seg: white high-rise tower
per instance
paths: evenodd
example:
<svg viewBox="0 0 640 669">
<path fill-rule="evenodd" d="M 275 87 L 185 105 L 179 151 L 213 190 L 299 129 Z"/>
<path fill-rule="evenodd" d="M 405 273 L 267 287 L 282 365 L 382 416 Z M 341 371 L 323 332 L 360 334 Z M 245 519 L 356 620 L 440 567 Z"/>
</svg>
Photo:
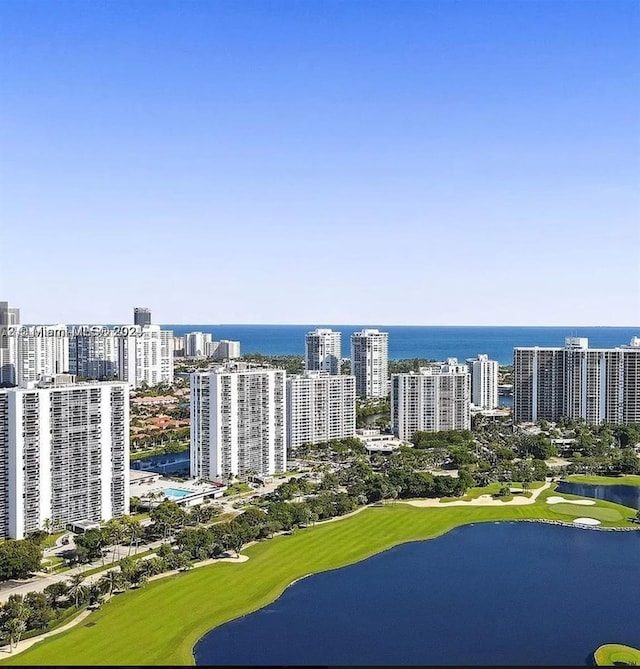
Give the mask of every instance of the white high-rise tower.
<svg viewBox="0 0 640 669">
<path fill-rule="evenodd" d="M 480 354 L 475 358 L 466 360 L 471 376 L 471 399 L 473 406 L 479 409 L 488 410 L 496 408 L 499 402 L 498 397 L 498 377 L 499 365 L 497 361 L 490 360 L 486 354 Z"/>
<path fill-rule="evenodd" d="M 356 395 L 363 397 L 386 397 L 388 393 L 388 333 L 381 332 L 377 329 L 364 329 L 360 332 L 354 333 L 351 338 L 351 371 L 356 380 Z"/>
<path fill-rule="evenodd" d="M 286 471 L 286 422 L 285 371 L 269 368 L 252 367 L 246 363 L 235 362 L 220 366 L 204 373 L 192 373 L 191 378 L 191 476 L 215 480 L 244 474 L 252 470 L 255 474 L 270 475 Z"/>
<path fill-rule="evenodd" d="M 20 539 L 32 532 L 44 528 L 47 522 L 53 527 L 64 528 L 67 524 L 83 520 L 98 522 L 126 514 L 129 510 L 129 396 L 127 384 L 118 383 L 75 383 L 70 375 L 60 375 L 25 387 L 0 390 L 0 536 Z"/>
<path fill-rule="evenodd" d="M 336 375 L 340 374 L 341 358 L 341 333 L 332 331 L 331 329 L 318 329 L 308 333 L 305 338 L 305 371 L 325 371 L 331 374 Z"/>
<path fill-rule="evenodd" d="M 459 364 L 456 358 L 451 358 L 446 362 L 422 368 L 418 374 L 413 373 L 393 375 L 391 382 L 391 415 L 393 431 L 400 439 L 409 440 L 416 431 L 434 432 L 448 430 L 470 430 L 470 373 L 467 365 Z"/>
</svg>

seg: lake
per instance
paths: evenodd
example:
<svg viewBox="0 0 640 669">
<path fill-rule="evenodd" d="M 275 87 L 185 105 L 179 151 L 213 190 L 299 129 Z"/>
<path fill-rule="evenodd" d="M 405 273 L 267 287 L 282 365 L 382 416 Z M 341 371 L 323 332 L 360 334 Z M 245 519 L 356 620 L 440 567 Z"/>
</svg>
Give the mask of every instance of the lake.
<svg viewBox="0 0 640 669">
<path fill-rule="evenodd" d="M 175 474 L 188 474 L 190 466 L 190 452 L 187 450 L 179 453 L 157 455 L 131 461 L 130 465 L 132 469 L 160 473 L 164 475 Z"/>
<path fill-rule="evenodd" d="M 557 487 L 557 492 L 604 500 L 617 503 L 631 508 L 640 509 L 640 486 L 624 485 L 609 485 L 585 484 L 570 482 L 560 482 Z"/>
<path fill-rule="evenodd" d="M 466 525 L 436 539 L 400 545 L 359 563 L 308 577 L 289 587 L 277 601 L 259 611 L 216 628 L 203 637 L 194 648 L 197 665 L 585 665 L 591 662 L 591 654 L 600 644 L 614 642 L 640 647 L 640 627 L 636 614 L 640 597 L 640 533 L 598 531 L 536 523 L 508 523 Z"/>
</svg>

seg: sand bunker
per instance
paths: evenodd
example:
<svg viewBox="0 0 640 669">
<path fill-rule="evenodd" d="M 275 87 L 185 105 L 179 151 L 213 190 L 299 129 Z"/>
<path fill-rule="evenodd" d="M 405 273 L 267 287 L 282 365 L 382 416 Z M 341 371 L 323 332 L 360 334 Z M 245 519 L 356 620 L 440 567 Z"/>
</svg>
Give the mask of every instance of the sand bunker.
<svg viewBox="0 0 640 669">
<path fill-rule="evenodd" d="M 589 506 L 597 504 L 594 500 L 588 500 L 584 499 L 576 500 L 572 500 L 566 499 L 562 497 L 556 496 L 551 496 L 545 501 L 549 504 L 567 503 L 579 505 L 587 505 Z"/>
<path fill-rule="evenodd" d="M 573 523 L 576 524 L 592 526 L 597 526 L 601 524 L 599 520 L 592 518 L 588 518 L 584 517 L 586 518 L 577 518 L 573 520 Z"/>
</svg>

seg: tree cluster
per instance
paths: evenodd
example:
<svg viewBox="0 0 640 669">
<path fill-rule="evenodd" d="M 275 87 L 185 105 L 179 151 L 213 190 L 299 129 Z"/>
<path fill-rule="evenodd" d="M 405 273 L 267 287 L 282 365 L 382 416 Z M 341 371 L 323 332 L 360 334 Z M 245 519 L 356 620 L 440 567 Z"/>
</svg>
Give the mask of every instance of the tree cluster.
<svg viewBox="0 0 640 669">
<path fill-rule="evenodd" d="M 28 577 L 34 572 L 39 570 L 42 558 L 42 551 L 36 537 L 23 540 L 7 540 L 0 543 L 0 581 L 4 581 L 12 579 L 23 579 Z"/>
</svg>

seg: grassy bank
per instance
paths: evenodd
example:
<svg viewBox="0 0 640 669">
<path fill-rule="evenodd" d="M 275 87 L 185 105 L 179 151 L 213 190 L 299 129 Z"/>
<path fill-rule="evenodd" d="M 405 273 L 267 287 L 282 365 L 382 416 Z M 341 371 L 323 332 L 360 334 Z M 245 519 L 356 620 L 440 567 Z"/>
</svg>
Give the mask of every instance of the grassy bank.
<svg viewBox="0 0 640 669">
<path fill-rule="evenodd" d="M 640 650 L 636 649 L 632 647 L 619 644 L 606 644 L 599 647 L 594 653 L 595 665 L 602 666 L 626 665 L 633 666 L 640 664 Z"/>
<path fill-rule="evenodd" d="M 576 483 L 600 485 L 621 485 L 640 486 L 640 476 L 636 475 L 626 475 L 613 477 L 601 476 L 579 475 L 570 475 L 562 479 L 568 482 Z"/>
<path fill-rule="evenodd" d="M 483 487 L 475 487 L 469 488 L 464 496 L 460 497 L 444 497 L 439 500 L 443 503 L 465 501 L 471 501 L 483 495 L 497 495 L 501 488 L 508 484 L 510 488 L 524 490 L 521 482 L 512 482 L 507 484 L 503 483 L 493 483 Z M 538 489 L 544 485 L 544 481 L 529 482 L 529 489 L 532 490 Z M 502 498 L 503 501 L 509 501 L 513 499 L 514 495 L 509 495 Z M 525 492 L 522 492 L 518 495 L 527 496 L 531 496 Z"/>
<path fill-rule="evenodd" d="M 261 608 L 276 599 L 291 582 L 306 575 L 351 564 L 400 543 L 439 536 L 455 527 L 469 523 L 529 519 L 568 520 L 567 516 L 554 512 L 554 507 L 543 500 L 552 490 L 542 492 L 541 500 L 529 505 L 516 506 L 419 508 L 400 503 L 367 509 L 349 518 L 319 525 L 253 545 L 243 551 L 251 559 L 242 563 L 219 563 L 150 583 L 144 588 L 119 595 L 77 627 L 51 638 L 0 664 L 29 665 L 73 664 L 94 665 L 108 664 L 147 665 L 193 664 L 192 650 L 198 639 L 215 626 Z M 627 526 L 635 511 L 618 505 L 598 502 L 597 507 L 582 507 L 586 516 L 596 508 L 616 508 L 622 519 L 608 525 Z"/>
</svg>

